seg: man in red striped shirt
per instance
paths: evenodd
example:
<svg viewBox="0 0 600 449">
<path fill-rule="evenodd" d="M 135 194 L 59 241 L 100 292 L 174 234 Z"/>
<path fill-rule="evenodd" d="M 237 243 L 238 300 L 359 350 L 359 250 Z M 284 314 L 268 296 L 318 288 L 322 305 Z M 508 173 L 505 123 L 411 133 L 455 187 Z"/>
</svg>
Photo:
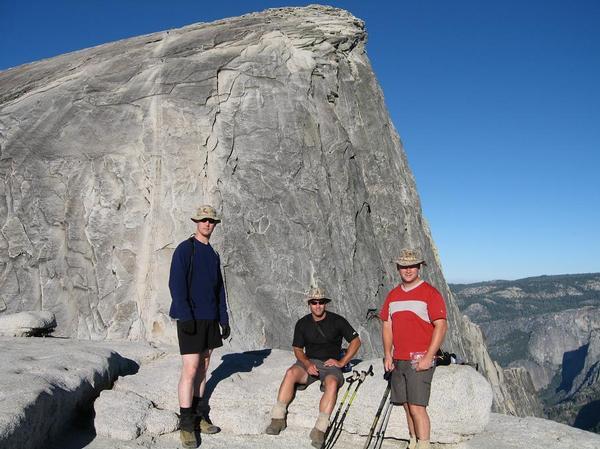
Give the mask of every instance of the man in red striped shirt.
<svg viewBox="0 0 600 449">
<path fill-rule="evenodd" d="M 435 355 L 440 347 L 447 331 L 446 308 L 444 301 L 439 291 L 419 277 L 421 265 L 426 265 L 420 251 L 413 249 L 403 249 L 399 258 L 395 260 L 402 282 L 389 293 L 380 312 L 380 317 L 383 322 L 382 335 L 385 358 L 384 367 L 387 372 L 391 371 L 391 401 L 395 404 L 402 404 L 405 409 L 410 436 L 409 449 L 429 449 L 430 429 L 430 421 L 426 410 L 429 400 L 431 383 L 435 367 L 433 362 Z"/>
</svg>

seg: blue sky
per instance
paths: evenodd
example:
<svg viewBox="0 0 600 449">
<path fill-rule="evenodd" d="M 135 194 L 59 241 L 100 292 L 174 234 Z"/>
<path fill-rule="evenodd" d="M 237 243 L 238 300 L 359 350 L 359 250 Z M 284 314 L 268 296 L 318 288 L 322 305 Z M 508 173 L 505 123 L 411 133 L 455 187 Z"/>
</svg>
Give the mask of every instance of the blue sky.
<svg viewBox="0 0 600 449">
<path fill-rule="evenodd" d="M 533 275 L 600 271 L 600 64 L 600 0 L 520 0 L 491 1 L 403 0 L 398 1 L 324 1 L 320 2 L 347 9 L 366 22 L 369 38 L 367 50 L 396 127 L 402 139 L 421 195 L 423 210 L 440 253 L 446 278 L 451 282 L 520 278 Z M 0 0 L 0 70 L 59 54 L 128 37 L 275 7 L 305 5 L 313 2 L 250 1 L 58 0 L 50 1 Z"/>
</svg>

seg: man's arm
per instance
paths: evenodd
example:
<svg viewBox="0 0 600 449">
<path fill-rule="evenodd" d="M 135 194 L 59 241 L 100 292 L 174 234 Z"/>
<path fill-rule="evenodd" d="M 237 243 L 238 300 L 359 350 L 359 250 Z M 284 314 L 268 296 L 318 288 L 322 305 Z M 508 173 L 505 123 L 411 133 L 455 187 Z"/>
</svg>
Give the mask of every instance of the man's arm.
<svg viewBox="0 0 600 449">
<path fill-rule="evenodd" d="M 446 319 L 439 319 L 434 321 L 433 322 L 434 328 L 432 338 L 429 346 L 426 353 L 418 362 L 416 368 L 417 371 L 427 370 L 427 369 L 431 368 L 434 358 L 441 345 L 443 341 L 448 327 Z"/>
<path fill-rule="evenodd" d="M 169 281 L 169 287 L 173 304 L 174 304 L 177 315 L 181 315 L 183 311 L 189 308 L 188 303 L 187 270 L 190 262 L 186 260 L 186 255 L 183 247 L 179 246 L 174 252 L 171 263 Z M 179 319 L 179 316 L 174 317 Z"/>
<path fill-rule="evenodd" d="M 217 274 L 219 305 L 219 319 L 221 325 L 229 325 L 229 320 L 225 290 L 220 263 L 219 259 L 219 264 L 217 268 Z"/>
<path fill-rule="evenodd" d="M 361 345 L 361 339 L 357 336 L 353 339 L 352 339 L 348 347 L 344 356 L 339 360 L 333 359 L 329 359 L 324 362 L 324 366 L 334 366 L 340 368 L 342 368 L 349 363 L 357 352 Z"/>
<path fill-rule="evenodd" d="M 384 353 L 384 367 L 385 371 L 392 371 L 394 368 L 392 351 L 393 349 L 393 338 L 391 318 L 386 321 L 382 321 L 382 338 Z"/>
<path fill-rule="evenodd" d="M 300 361 L 304 366 L 309 375 L 315 376 L 319 376 L 319 372 L 315 364 L 311 362 L 306 355 L 303 349 L 293 346 L 293 350 L 294 354 L 298 361 Z"/>
</svg>

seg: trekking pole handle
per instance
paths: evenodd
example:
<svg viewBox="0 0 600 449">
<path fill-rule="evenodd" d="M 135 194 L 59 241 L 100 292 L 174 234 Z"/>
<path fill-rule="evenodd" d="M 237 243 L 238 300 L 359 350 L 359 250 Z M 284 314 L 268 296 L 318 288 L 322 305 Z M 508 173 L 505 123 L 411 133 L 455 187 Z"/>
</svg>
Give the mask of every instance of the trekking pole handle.
<svg viewBox="0 0 600 449">
<path fill-rule="evenodd" d="M 373 365 L 370 365 L 369 369 L 366 371 L 363 370 L 361 373 L 360 380 L 362 382 L 365 380 L 368 375 L 373 376 Z"/>
</svg>

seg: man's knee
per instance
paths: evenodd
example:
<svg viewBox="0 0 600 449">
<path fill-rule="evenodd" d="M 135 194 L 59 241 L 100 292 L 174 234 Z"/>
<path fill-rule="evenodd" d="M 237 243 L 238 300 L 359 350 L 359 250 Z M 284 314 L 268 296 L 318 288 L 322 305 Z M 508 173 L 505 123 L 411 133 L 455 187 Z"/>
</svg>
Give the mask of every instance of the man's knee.
<svg viewBox="0 0 600 449">
<path fill-rule="evenodd" d="M 298 383 L 302 383 L 303 379 L 307 374 L 303 369 L 296 365 L 293 365 L 287 369 L 284 378 L 284 382 Z"/>
<path fill-rule="evenodd" d="M 339 383 L 339 381 L 336 376 L 331 375 L 330 376 L 326 376 L 323 381 L 323 384 L 326 392 L 337 392 Z"/>
<path fill-rule="evenodd" d="M 198 371 L 200 363 L 199 357 L 189 356 L 191 357 L 184 356 L 182 359 L 182 377 L 194 377 Z"/>
<path fill-rule="evenodd" d="M 427 416 L 427 413 L 426 406 L 418 405 L 409 403 L 408 405 L 408 409 L 411 415 L 414 416 Z"/>
<path fill-rule="evenodd" d="M 197 369 L 197 372 L 203 374 L 207 372 L 209 367 L 210 361 L 210 353 L 202 353 L 201 355 L 200 353 L 200 358 Z"/>
</svg>

